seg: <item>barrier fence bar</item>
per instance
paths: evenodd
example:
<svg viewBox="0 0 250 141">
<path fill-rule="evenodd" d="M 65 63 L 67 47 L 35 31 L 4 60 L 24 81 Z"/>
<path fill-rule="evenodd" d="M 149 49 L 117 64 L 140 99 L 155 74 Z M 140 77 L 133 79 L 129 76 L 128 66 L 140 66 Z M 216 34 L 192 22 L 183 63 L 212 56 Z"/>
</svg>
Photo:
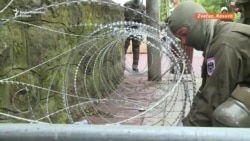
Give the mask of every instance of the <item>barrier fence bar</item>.
<svg viewBox="0 0 250 141">
<path fill-rule="evenodd" d="M 111 125 L 85 125 L 63 124 L 5 124 L 0 124 L 0 141 L 219 141 L 250 141 L 250 128 L 226 128 L 204 127 L 181 127 L 159 126 L 145 126 Z"/>
</svg>

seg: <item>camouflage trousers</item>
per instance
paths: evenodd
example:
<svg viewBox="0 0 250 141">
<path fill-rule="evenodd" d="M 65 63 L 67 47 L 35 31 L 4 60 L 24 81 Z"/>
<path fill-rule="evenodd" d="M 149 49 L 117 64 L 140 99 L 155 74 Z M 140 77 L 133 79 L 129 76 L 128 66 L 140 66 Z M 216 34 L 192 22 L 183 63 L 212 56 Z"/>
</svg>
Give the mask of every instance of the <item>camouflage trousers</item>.
<svg viewBox="0 0 250 141">
<path fill-rule="evenodd" d="M 125 55 L 127 52 L 128 48 L 130 44 L 130 41 L 132 41 L 132 46 L 133 60 L 133 64 L 131 65 L 136 66 L 138 66 L 139 60 L 140 51 L 140 47 L 141 41 L 140 41 L 141 39 L 136 36 L 132 36 L 128 37 L 125 41 L 125 48 L 124 46 L 125 50 Z"/>
</svg>

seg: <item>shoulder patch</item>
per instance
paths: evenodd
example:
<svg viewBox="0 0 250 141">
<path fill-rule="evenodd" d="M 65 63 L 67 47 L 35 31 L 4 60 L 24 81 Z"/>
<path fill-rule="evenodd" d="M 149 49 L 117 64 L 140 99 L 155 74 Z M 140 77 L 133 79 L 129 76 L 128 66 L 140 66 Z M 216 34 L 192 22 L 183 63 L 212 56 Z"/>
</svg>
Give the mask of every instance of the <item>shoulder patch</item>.
<svg viewBox="0 0 250 141">
<path fill-rule="evenodd" d="M 215 58 L 213 57 L 211 57 L 207 59 L 207 72 L 208 76 L 211 76 L 215 68 Z"/>
</svg>

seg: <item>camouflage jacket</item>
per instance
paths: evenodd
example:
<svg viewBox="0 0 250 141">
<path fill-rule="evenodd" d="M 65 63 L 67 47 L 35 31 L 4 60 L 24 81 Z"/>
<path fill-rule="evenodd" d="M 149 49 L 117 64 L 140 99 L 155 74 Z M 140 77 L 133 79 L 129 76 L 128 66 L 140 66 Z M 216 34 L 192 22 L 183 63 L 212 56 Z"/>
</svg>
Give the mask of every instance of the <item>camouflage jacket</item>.
<svg viewBox="0 0 250 141">
<path fill-rule="evenodd" d="M 244 83 L 250 84 L 250 32 L 250 26 L 248 25 L 229 22 L 224 22 L 222 21 L 215 24 L 214 36 L 209 47 L 207 53 L 206 51 L 204 55 L 203 70 L 202 72 L 203 76 L 203 83 L 194 99 L 189 115 L 182 121 L 185 126 L 212 126 L 212 113 L 216 108 L 230 97 L 237 84 Z"/>
<path fill-rule="evenodd" d="M 141 23 L 145 23 L 145 19 L 143 15 L 144 12 L 145 14 L 146 8 L 143 4 L 137 5 L 134 4 L 133 1 L 129 1 L 124 4 L 125 9 L 124 16 L 125 19 L 123 20 L 128 21 L 132 21 Z"/>
</svg>

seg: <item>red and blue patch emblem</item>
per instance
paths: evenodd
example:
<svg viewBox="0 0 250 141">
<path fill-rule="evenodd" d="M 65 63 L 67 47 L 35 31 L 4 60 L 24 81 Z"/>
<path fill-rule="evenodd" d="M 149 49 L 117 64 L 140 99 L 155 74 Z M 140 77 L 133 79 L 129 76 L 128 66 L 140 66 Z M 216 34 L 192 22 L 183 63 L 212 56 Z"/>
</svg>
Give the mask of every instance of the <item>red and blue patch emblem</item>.
<svg viewBox="0 0 250 141">
<path fill-rule="evenodd" d="M 211 76 L 215 68 L 215 58 L 213 57 L 211 57 L 207 59 L 207 75 L 210 76 Z"/>
</svg>

